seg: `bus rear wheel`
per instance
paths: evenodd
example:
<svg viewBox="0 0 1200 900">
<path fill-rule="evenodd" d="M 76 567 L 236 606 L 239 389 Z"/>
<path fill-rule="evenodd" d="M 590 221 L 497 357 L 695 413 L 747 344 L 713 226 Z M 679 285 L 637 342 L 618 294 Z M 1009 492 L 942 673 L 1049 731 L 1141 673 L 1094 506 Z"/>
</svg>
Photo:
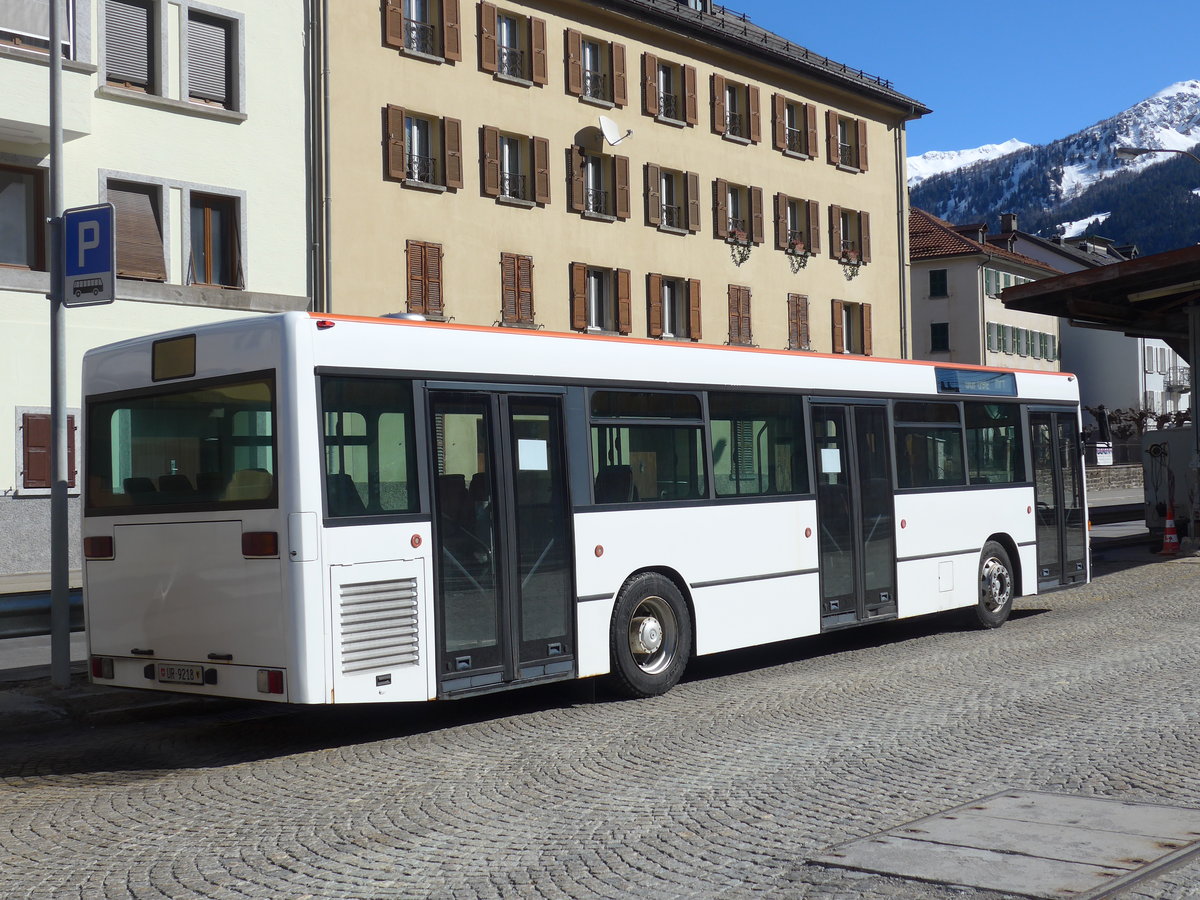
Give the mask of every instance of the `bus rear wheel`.
<svg viewBox="0 0 1200 900">
<path fill-rule="evenodd" d="M 1003 625 L 1010 615 L 1015 594 L 1015 581 L 1012 564 L 1006 550 L 1000 544 L 989 541 L 982 549 L 979 573 L 979 598 L 974 612 L 979 625 L 985 628 L 995 628 Z"/>
<path fill-rule="evenodd" d="M 671 580 L 657 573 L 647 571 L 631 579 L 620 592 L 614 610 L 610 628 L 610 642 L 616 686 L 621 693 L 634 698 L 643 698 L 663 694 L 679 681 L 692 651 L 693 629 L 689 609 L 679 590 Z"/>
</svg>

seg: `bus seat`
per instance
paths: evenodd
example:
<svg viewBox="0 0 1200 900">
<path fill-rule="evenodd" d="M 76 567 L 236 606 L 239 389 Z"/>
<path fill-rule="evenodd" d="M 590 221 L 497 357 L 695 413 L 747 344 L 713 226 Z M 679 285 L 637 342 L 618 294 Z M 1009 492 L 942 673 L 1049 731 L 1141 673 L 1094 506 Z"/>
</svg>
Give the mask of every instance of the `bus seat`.
<svg viewBox="0 0 1200 900">
<path fill-rule="evenodd" d="M 134 499 L 141 498 L 146 495 L 156 493 L 157 491 L 153 481 L 148 477 L 136 476 L 134 477 L 128 477 L 123 480 L 124 491 Z"/>
<path fill-rule="evenodd" d="M 206 499 L 217 499 L 220 495 L 224 487 L 224 479 L 221 472 L 199 472 L 197 476 L 196 488 L 198 493 L 202 495 Z"/>
<path fill-rule="evenodd" d="M 266 499 L 271 493 L 272 475 L 261 468 L 235 470 L 231 480 L 225 490 L 223 499 L 229 501 Z"/>
<path fill-rule="evenodd" d="M 159 491 L 163 493 L 168 493 L 176 495 L 189 495 L 194 493 L 192 485 L 186 474 L 181 473 L 174 474 L 166 474 L 159 477 L 158 486 Z"/>
<path fill-rule="evenodd" d="M 329 510 L 331 516 L 349 516 L 364 515 L 367 511 L 365 506 L 354 482 L 350 475 L 346 473 L 332 473 L 327 476 L 327 487 Z"/>
<path fill-rule="evenodd" d="M 476 503 L 487 503 L 490 499 L 490 480 L 487 472 L 477 472 L 472 476 L 468 491 L 471 500 Z"/>
<path fill-rule="evenodd" d="M 472 524 L 474 517 L 473 503 L 468 492 L 465 475 L 452 473 L 438 476 L 438 501 L 442 518 L 450 520 L 463 527 L 468 527 Z"/>
<path fill-rule="evenodd" d="M 608 503 L 629 502 L 637 499 L 633 478 L 632 466 L 627 465 L 609 465 L 601 468 L 597 474 L 594 485 L 595 503 Z"/>
</svg>

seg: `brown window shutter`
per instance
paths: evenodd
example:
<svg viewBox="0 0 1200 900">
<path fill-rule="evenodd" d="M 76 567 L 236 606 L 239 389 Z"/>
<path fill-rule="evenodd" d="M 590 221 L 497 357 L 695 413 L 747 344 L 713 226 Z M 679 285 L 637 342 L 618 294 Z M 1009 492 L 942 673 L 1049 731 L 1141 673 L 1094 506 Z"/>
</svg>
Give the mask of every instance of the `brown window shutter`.
<svg viewBox="0 0 1200 900">
<path fill-rule="evenodd" d="M 578 330 L 585 330 L 588 324 L 587 315 L 586 281 L 587 277 L 587 265 L 573 261 L 570 265 L 570 278 L 571 328 Z"/>
<path fill-rule="evenodd" d="M 657 116 L 660 111 L 659 97 L 657 83 L 657 72 L 658 64 L 657 57 L 648 53 L 642 53 L 642 76 L 643 104 L 645 115 Z"/>
<path fill-rule="evenodd" d="M 873 356 L 872 333 L 871 308 L 871 304 L 867 303 L 862 303 L 860 307 L 862 319 L 863 350 L 863 354 L 867 356 Z"/>
<path fill-rule="evenodd" d="M 535 84 L 544 85 L 548 83 L 548 70 L 546 24 L 545 20 L 531 17 L 529 21 L 530 28 L 532 55 L 532 70 L 531 79 Z"/>
<path fill-rule="evenodd" d="M 866 120 L 860 119 L 857 122 L 858 159 L 858 167 L 860 171 L 865 172 L 868 170 L 867 125 Z"/>
<path fill-rule="evenodd" d="M 616 274 L 617 321 L 617 329 L 620 334 L 630 334 L 632 313 L 631 306 L 631 272 L 626 269 L 617 269 Z"/>
<path fill-rule="evenodd" d="M 497 10 L 493 4 L 486 2 L 480 2 L 479 7 L 480 61 L 480 67 L 483 72 L 496 73 L 498 66 Z"/>
<path fill-rule="evenodd" d="M 611 67 L 613 83 L 613 102 L 618 107 L 624 107 L 628 102 L 626 66 L 626 52 L 623 44 L 613 43 L 611 47 Z"/>
<path fill-rule="evenodd" d="M 730 284 L 727 290 L 728 314 L 728 344 L 740 344 L 740 287 Z"/>
<path fill-rule="evenodd" d="M 696 69 L 691 66 L 683 66 L 684 80 L 685 112 L 685 119 L 686 123 L 693 126 L 698 124 L 698 90 Z"/>
<path fill-rule="evenodd" d="M 662 221 L 662 205 L 660 185 L 661 181 L 661 170 L 659 166 L 647 163 L 644 168 L 646 207 L 647 224 L 658 227 Z"/>
<path fill-rule="evenodd" d="M 750 196 L 751 216 L 750 239 L 756 245 L 761 245 L 765 238 L 763 192 L 761 187 L 750 186 L 749 190 Z"/>
<path fill-rule="evenodd" d="M 165 259 L 159 213 L 154 201 L 158 189 L 136 185 L 119 185 L 109 182 L 107 199 L 114 205 L 116 228 L 116 259 L 118 276 L 160 281 L 166 281 Z"/>
<path fill-rule="evenodd" d="M 819 205 L 818 201 L 812 200 L 807 202 L 807 221 L 806 225 L 808 249 L 813 253 L 819 252 L 820 248 L 820 236 Z"/>
<path fill-rule="evenodd" d="M 569 201 L 570 209 L 575 212 L 581 212 L 585 207 L 585 193 L 584 170 L 585 156 L 581 147 L 574 146 L 567 148 L 566 154 L 569 185 Z"/>
<path fill-rule="evenodd" d="M 749 138 L 754 143 L 760 142 L 762 137 L 761 128 L 760 97 L 760 92 L 758 86 L 751 85 L 747 86 L 749 113 Z"/>
<path fill-rule="evenodd" d="M 518 256 L 517 261 L 517 287 L 518 321 L 524 324 L 533 324 L 535 320 L 534 314 L 532 276 L 533 264 L 532 256 Z"/>
<path fill-rule="evenodd" d="M 831 324 L 832 338 L 832 352 L 837 353 L 844 353 L 845 349 L 843 320 L 843 301 L 834 298 L 831 302 L 831 310 L 832 320 Z"/>
<path fill-rule="evenodd" d="M 870 237 L 870 217 L 868 212 L 859 212 L 859 218 L 860 240 L 860 258 L 863 263 L 869 263 L 871 260 Z"/>
<path fill-rule="evenodd" d="M 483 194 L 490 197 L 498 197 L 500 192 L 500 167 L 499 130 L 491 126 L 483 126 L 481 130 L 483 149 Z"/>
<path fill-rule="evenodd" d="M 702 335 L 701 327 L 702 323 L 701 310 L 701 288 L 699 279 L 688 279 L 689 334 L 691 340 L 699 340 Z"/>
<path fill-rule="evenodd" d="M 501 322 L 508 324 L 516 323 L 518 319 L 517 278 L 517 255 L 509 253 L 501 253 Z"/>
<path fill-rule="evenodd" d="M 399 49 L 406 47 L 403 8 L 403 0 L 387 0 L 385 11 L 385 41 L 387 45 Z"/>
<path fill-rule="evenodd" d="M 426 265 L 425 258 L 427 245 L 422 241 L 408 240 L 406 244 L 406 262 L 408 286 L 407 309 L 408 313 L 424 314 L 426 310 L 427 287 L 426 282 Z"/>
<path fill-rule="evenodd" d="M 574 96 L 580 96 L 583 90 L 582 40 L 580 32 L 568 28 L 565 32 L 567 56 L 567 83 L 566 88 L 568 93 Z"/>
<path fill-rule="evenodd" d="M 722 239 L 727 239 L 729 235 L 728 206 L 728 183 L 723 179 L 715 179 L 713 183 L 714 197 L 714 229 L 716 237 Z"/>
<path fill-rule="evenodd" d="M 711 77 L 712 104 L 712 126 L 714 133 L 724 134 L 726 130 L 725 77 L 715 73 Z"/>
<path fill-rule="evenodd" d="M 783 150 L 787 148 L 786 133 L 786 100 L 783 95 L 776 93 L 773 97 L 773 147 L 777 150 Z"/>
<path fill-rule="evenodd" d="M 22 487 L 27 488 L 51 488 L 51 418 L 49 414 L 39 413 L 22 413 L 22 420 Z"/>
<path fill-rule="evenodd" d="M 647 277 L 647 295 L 648 333 L 650 337 L 661 337 L 663 332 L 662 323 L 662 275 L 651 273 Z"/>
<path fill-rule="evenodd" d="M 629 178 L 629 158 L 624 156 L 614 156 L 615 216 L 621 220 L 627 220 L 631 214 L 631 204 Z"/>
<path fill-rule="evenodd" d="M 441 0 L 443 57 L 448 60 L 461 61 L 461 37 L 459 0 Z"/>
<path fill-rule="evenodd" d="M 841 207 L 832 204 L 829 206 L 830 248 L 830 257 L 837 260 L 841 255 L 842 246 L 841 223 Z"/>
<path fill-rule="evenodd" d="M 76 424 L 74 415 L 67 415 L 67 480 L 69 488 L 75 488 L 77 479 L 76 460 Z"/>
<path fill-rule="evenodd" d="M 791 349 L 809 349 L 808 300 L 807 295 L 788 293 L 788 313 L 789 345 Z"/>
<path fill-rule="evenodd" d="M 827 110 L 826 116 L 827 140 L 827 162 L 832 165 L 836 166 L 840 164 L 840 155 L 838 135 L 838 117 L 836 112 L 832 110 Z"/>
<path fill-rule="evenodd" d="M 686 184 L 687 220 L 687 230 L 691 233 L 698 233 L 700 229 L 700 186 L 698 173 L 687 171 L 685 180 Z"/>
<path fill-rule="evenodd" d="M 551 188 L 549 166 L 549 139 L 538 137 L 532 137 L 534 163 L 535 185 L 535 202 L 545 205 L 551 203 Z"/>
<path fill-rule="evenodd" d="M 781 192 L 775 195 L 775 221 L 776 249 L 788 249 L 788 230 L 787 217 L 789 197 Z"/>
<path fill-rule="evenodd" d="M 396 179 L 403 179 L 407 176 L 405 138 L 405 109 L 389 104 L 386 109 L 386 142 L 387 168 L 389 177 Z"/>
<path fill-rule="evenodd" d="M 425 248 L 425 275 L 426 293 L 425 314 L 430 316 L 439 318 L 444 316 L 444 296 L 442 280 L 442 246 L 438 244 L 426 243 Z"/>
<path fill-rule="evenodd" d="M 446 117 L 443 121 L 444 183 L 447 188 L 463 188 L 463 183 L 461 124 L 460 120 Z"/>
<path fill-rule="evenodd" d="M 815 158 L 818 154 L 819 142 L 816 109 L 814 104 L 809 103 L 804 105 L 804 116 L 807 135 L 805 150 L 808 156 Z"/>
<path fill-rule="evenodd" d="M 751 324 L 751 288 L 747 286 L 741 289 L 740 302 L 740 338 L 742 343 L 750 346 L 753 342 Z"/>
</svg>

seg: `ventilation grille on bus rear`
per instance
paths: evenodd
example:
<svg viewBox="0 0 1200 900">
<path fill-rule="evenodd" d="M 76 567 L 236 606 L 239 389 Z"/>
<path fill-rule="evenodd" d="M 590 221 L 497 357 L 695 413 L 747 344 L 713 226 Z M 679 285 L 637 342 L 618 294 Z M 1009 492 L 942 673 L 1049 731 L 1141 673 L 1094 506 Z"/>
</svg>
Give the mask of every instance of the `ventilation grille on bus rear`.
<svg viewBox="0 0 1200 900">
<path fill-rule="evenodd" d="M 418 598 L 416 577 L 392 580 L 346 584 L 342 585 L 340 598 L 342 673 L 350 674 L 405 665 L 414 665 L 419 662 L 418 613 Z"/>
</svg>

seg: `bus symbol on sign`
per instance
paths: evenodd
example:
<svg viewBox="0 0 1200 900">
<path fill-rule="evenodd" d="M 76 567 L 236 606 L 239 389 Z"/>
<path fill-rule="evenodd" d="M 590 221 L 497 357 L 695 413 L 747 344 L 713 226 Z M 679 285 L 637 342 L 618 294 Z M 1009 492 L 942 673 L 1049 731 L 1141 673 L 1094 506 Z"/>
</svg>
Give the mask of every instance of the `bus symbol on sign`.
<svg viewBox="0 0 1200 900">
<path fill-rule="evenodd" d="M 62 293 L 63 305 L 71 307 L 112 303 L 115 297 L 115 211 L 112 204 L 107 203 L 92 206 L 75 208 L 64 211 L 62 219 L 63 260 Z"/>
</svg>

